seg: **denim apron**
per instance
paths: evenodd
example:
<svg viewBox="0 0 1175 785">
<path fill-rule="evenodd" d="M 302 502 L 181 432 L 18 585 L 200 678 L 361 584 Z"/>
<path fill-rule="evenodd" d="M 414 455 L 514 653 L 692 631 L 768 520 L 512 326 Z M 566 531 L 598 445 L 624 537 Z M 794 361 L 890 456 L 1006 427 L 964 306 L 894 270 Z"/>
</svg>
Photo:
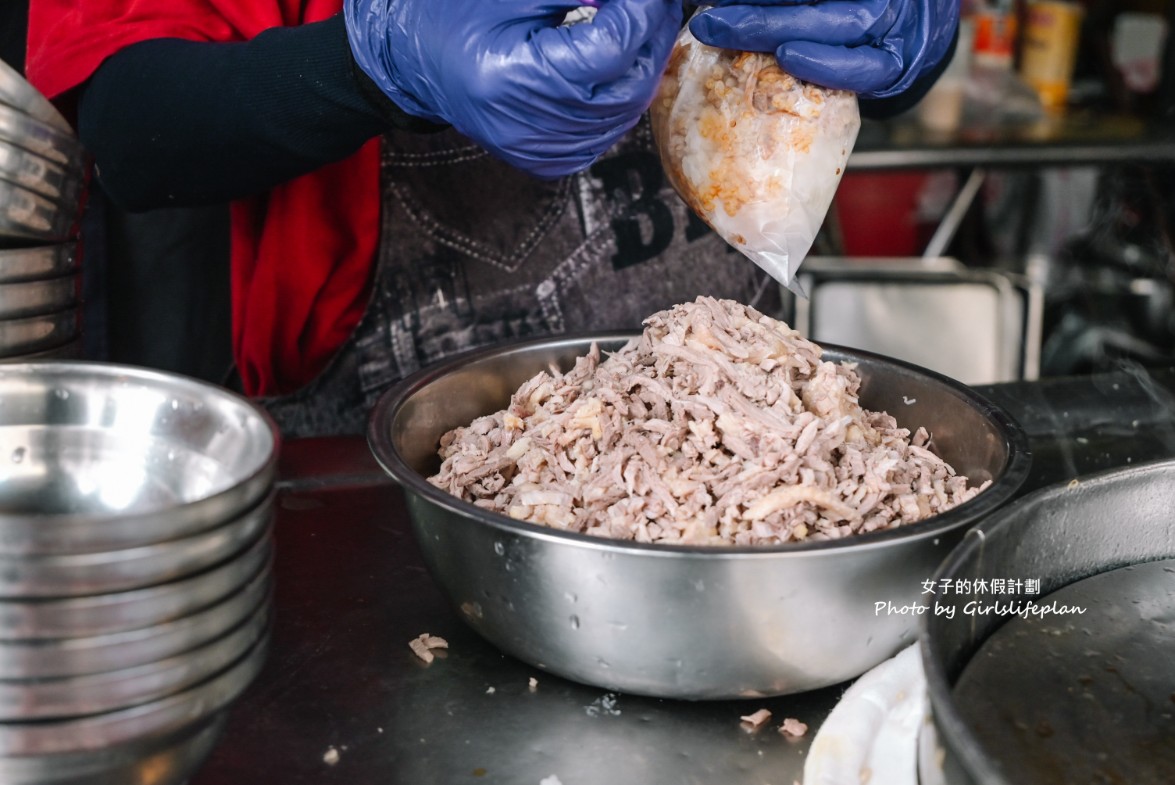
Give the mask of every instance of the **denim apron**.
<svg viewBox="0 0 1175 785">
<path fill-rule="evenodd" d="M 703 295 L 733 299 L 778 316 L 781 292 L 772 280 L 708 229 L 681 201 L 664 177 L 647 118 L 585 172 L 555 181 L 539 181 L 500 162 L 451 129 L 433 134 L 389 133 L 383 144 L 381 242 L 366 314 L 341 349 L 317 378 L 294 394 L 260 400 L 288 438 L 363 433 L 368 414 L 379 395 L 400 378 L 457 352 L 516 339 L 589 330 L 638 329 L 647 315 Z"/>
</svg>

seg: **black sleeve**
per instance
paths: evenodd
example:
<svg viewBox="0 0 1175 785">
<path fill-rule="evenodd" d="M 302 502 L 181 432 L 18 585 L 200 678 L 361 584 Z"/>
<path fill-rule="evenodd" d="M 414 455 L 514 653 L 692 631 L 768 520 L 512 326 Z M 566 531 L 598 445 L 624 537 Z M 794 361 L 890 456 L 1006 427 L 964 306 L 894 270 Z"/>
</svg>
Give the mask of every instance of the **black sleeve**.
<svg viewBox="0 0 1175 785">
<path fill-rule="evenodd" d="M 169 39 L 150 40 L 127 47 L 106 60 L 84 87 L 79 102 L 79 136 L 96 161 L 97 175 L 111 198 L 126 210 L 138 211 L 160 207 L 206 205 L 251 195 L 352 154 L 366 141 L 388 129 L 429 130 L 437 127 L 401 112 L 354 64 L 341 13 L 327 21 L 295 27 L 271 29 L 244 43 L 208 43 Z"/>
</svg>

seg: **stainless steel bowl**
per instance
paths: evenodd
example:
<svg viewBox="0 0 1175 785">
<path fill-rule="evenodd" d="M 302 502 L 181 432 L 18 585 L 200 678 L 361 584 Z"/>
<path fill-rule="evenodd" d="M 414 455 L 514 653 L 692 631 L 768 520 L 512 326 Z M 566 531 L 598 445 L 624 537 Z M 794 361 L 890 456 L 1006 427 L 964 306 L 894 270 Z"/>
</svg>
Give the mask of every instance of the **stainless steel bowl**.
<svg viewBox="0 0 1175 785">
<path fill-rule="evenodd" d="M 140 368 L 88 362 L 0 363 L 0 541 L 0 555 L 80 553 L 132 548 L 186 537 L 219 526 L 252 507 L 271 491 L 275 476 L 278 433 L 271 419 L 258 406 L 228 391 L 195 380 Z"/>
<path fill-rule="evenodd" d="M 57 278 L 0 284 L 0 320 L 9 320 L 60 312 L 71 309 L 78 301 L 81 282 L 80 273 L 73 273 Z"/>
<path fill-rule="evenodd" d="M 1118 746 L 1123 759 L 1101 758 L 1088 762 L 1105 775 L 1084 781 L 1113 782 L 1145 782 L 1122 772 L 1130 758 L 1162 758 L 1171 772 L 1171 716 L 1175 709 L 1168 701 L 1155 702 L 1131 685 L 1132 677 L 1122 657 L 1120 672 L 1104 663 L 1126 653 L 1094 613 L 1056 616 L 1056 629 L 1046 636 L 1056 641 L 1014 665 L 1024 686 L 1021 694 L 1000 696 L 1001 717 L 986 717 L 987 723 L 1023 723 L 1039 746 L 994 748 L 984 740 L 992 729 L 977 727 L 970 707 L 961 706 L 954 693 L 955 684 L 982 645 L 1010 619 L 1009 613 L 966 613 L 968 602 L 990 606 L 1003 599 L 1008 605 L 1024 598 L 973 591 L 936 596 L 936 603 L 954 611 L 925 615 L 919 644 L 926 673 L 931 717 L 920 734 L 919 779 L 926 785 L 1007 785 L 1027 781 L 1019 769 L 1028 755 L 1040 755 L 1036 762 L 1055 772 L 1074 763 L 1093 743 L 1083 749 L 1059 747 L 1067 734 L 1038 730 L 1038 716 L 1064 714 L 1099 718 L 1077 724 L 1091 740 L 1106 734 L 1108 722 L 1116 736 L 1131 736 L 1132 724 L 1144 715 L 1154 734 L 1168 740 L 1158 748 L 1145 747 L 1140 733 L 1135 744 Z M 1047 595 L 1096 575 L 1130 565 L 1175 558 L 1172 512 L 1175 507 L 1175 460 L 1112 471 L 1035 492 L 983 521 L 942 564 L 935 581 L 966 579 L 973 588 L 975 581 L 1012 578 L 1040 580 L 1038 603 L 1047 604 Z M 1148 617 L 1149 609 L 1125 602 L 1127 608 L 1115 614 L 1122 622 L 1140 624 L 1166 643 L 1152 658 L 1170 672 L 1170 618 Z M 1047 683 L 1063 661 L 1053 652 L 1076 646 L 1077 658 L 1088 658 L 1088 672 L 1065 685 L 1064 693 Z M 1147 593 L 1170 611 L 1170 580 L 1147 584 Z M 1107 679 L 1116 689 L 1087 695 L 1087 680 Z M 1034 680 L 1033 669 L 1050 673 Z M 1079 781 L 1058 775 L 1057 781 Z"/>
<path fill-rule="evenodd" d="M 265 566 L 242 587 L 219 602 L 178 619 L 128 631 L 94 636 L 7 641 L 0 640 L 0 679 L 50 679 L 106 672 L 162 660 L 191 650 L 220 637 L 241 623 L 264 602 L 269 602 L 273 584 L 271 567 Z"/>
<path fill-rule="evenodd" d="M 52 769 L 58 757 L 92 753 L 118 747 L 127 760 L 133 760 L 139 748 L 149 748 L 160 740 L 221 712 L 247 688 L 263 665 L 268 652 L 269 630 L 257 644 L 229 667 L 205 682 L 175 695 L 128 709 L 66 720 L 0 724 L 0 781 L 8 782 L 8 772 L 19 768 Z"/>
<path fill-rule="evenodd" d="M 81 336 L 58 346 L 39 351 L 7 358 L 0 358 L 0 364 L 6 364 L 51 361 L 78 360 L 84 358 L 84 346 Z"/>
<path fill-rule="evenodd" d="M 61 243 L 22 248 L 0 249 L 0 283 L 56 278 L 74 272 L 78 266 L 77 243 Z"/>
<path fill-rule="evenodd" d="M 75 597 L 113 593 L 159 585 L 193 575 L 223 562 L 257 540 L 270 525 L 273 515 L 273 495 L 254 508 L 216 528 L 189 536 L 134 548 L 76 554 L 0 556 L 0 600 Z"/>
<path fill-rule="evenodd" d="M 0 104 L 0 139 L 42 156 L 75 171 L 81 171 L 84 164 L 84 156 L 83 149 L 77 137 L 11 106 Z"/>
<path fill-rule="evenodd" d="M 74 135 L 71 126 L 46 97 L 38 91 L 16 70 L 0 60 L 0 103 L 17 109 L 67 135 Z"/>
<path fill-rule="evenodd" d="M 425 480 L 440 464 L 435 452 L 442 433 L 503 407 L 520 383 L 553 364 L 566 369 L 590 348 L 591 336 L 540 340 L 472 353 L 418 373 L 383 395 L 371 415 L 368 437 L 380 465 L 404 487 L 415 534 L 430 571 L 468 624 L 499 648 L 527 662 L 573 680 L 620 691 L 662 697 L 704 699 L 764 696 L 809 690 L 851 679 L 892 655 L 916 635 L 916 617 L 875 612 L 875 603 L 916 604 L 923 584 L 968 527 L 1009 499 L 1025 478 L 1030 461 L 1023 432 L 1004 412 L 959 383 L 915 367 L 869 354 L 827 347 L 827 359 L 856 361 L 862 380 L 860 400 L 868 408 L 890 411 L 902 425 L 923 425 L 932 431 L 945 459 L 976 481 L 993 480 L 991 488 L 943 515 L 901 529 L 834 541 L 761 548 L 679 547 L 617 542 L 553 530 L 490 513 L 455 498 Z M 630 335 L 594 336 L 604 350 L 617 349 Z"/>
<path fill-rule="evenodd" d="M 26 188 L 51 200 L 66 204 L 78 202 L 83 177 L 82 171 L 54 161 L 25 149 L 12 142 L 0 140 L 0 179 Z"/>
<path fill-rule="evenodd" d="M 103 749 L 83 752 L 18 758 L 0 758 L 0 781 L 12 785 L 183 785 L 207 758 L 221 737 L 228 715 L 228 711 L 222 711 L 163 737 L 135 740 Z"/>
<path fill-rule="evenodd" d="M 117 670 L 79 676 L 45 679 L 28 679 L 0 681 L 0 722 L 23 722 L 71 718 L 115 711 L 162 699 L 196 685 L 228 667 L 258 642 L 268 627 L 271 607 L 265 603 L 240 625 L 220 638 L 170 658 Z"/>
<path fill-rule="evenodd" d="M 19 185 L 0 180 L 0 248 L 9 240 L 54 243 L 66 242 L 74 234 L 75 222 L 78 216 L 78 205 L 49 199 Z"/>
<path fill-rule="evenodd" d="M 19 641 L 98 636 L 145 628 L 183 618 L 222 601 L 247 583 L 268 565 L 272 553 L 271 538 L 268 531 L 243 554 L 196 576 L 148 588 L 116 593 L 61 599 L 0 601 L 0 640 Z"/>
<path fill-rule="evenodd" d="M 80 312 L 76 307 L 39 315 L 10 319 L 0 319 L 0 359 L 33 354 L 57 348 L 75 339 L 80 329 Z M 0 299 L 3 299 L 3 287 L 12 284 L 0 284 Z"/>
</svg>

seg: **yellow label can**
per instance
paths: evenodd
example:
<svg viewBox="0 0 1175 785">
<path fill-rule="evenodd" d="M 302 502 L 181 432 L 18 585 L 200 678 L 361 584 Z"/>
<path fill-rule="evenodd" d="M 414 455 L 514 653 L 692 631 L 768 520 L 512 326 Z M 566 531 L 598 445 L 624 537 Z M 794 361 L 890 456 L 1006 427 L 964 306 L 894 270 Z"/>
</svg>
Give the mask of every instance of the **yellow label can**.
<svg viewBox="0 0 1175 785">
<path fill-rule="evenodd" d="M 1083 8 L 1075 3 L 1049 0 L 1034 0 L 1028 4 L 1024 33 L 1020 72 L 1025 81 L 1035 89 L 1046 109 L 1057 110 L 1065 106 L 1076 62 Z"/>
</svg>

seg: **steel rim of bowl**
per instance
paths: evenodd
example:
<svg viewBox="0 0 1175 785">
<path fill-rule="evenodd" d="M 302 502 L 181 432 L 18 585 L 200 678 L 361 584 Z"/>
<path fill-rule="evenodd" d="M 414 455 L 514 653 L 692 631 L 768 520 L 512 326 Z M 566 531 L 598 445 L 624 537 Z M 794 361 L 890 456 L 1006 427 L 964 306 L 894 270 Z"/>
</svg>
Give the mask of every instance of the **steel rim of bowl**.
<svg viewBox="0 0 1175 785">
<path fill-rule="evenodd" d="M 23 248 L 0 249 L 0 284 L 59 277 L 77 270 L 79 260 L 77 249 L 77 243 L 69 242 Z"/>
<path fill-rule="evenodd" d="M 0 554 L 0 601 L 15 599 L 52 599 L 122 592 L 162 584 L 204 571 L 243 551 L 260 537 L 272 521 L 276 491 L 272 493 L 256 506 L 230 521 L 207 531 L 181 538 L 127 549 L 58 555 L 13 557 Z"/>
<path fill-rule="evenodd" d="M 83 353 L 83 342 L 81 336 L 60 345 L 40 351 L 6 358 L 0 356 L 0 364 L 33 363 L 81 360 Z"/>
<path fill-rule="evenodd" d="M 65 719 L 114 711 L 162 699 L 196 685 L 229 666 L 255 644 L 268 627 L 271 614 L 269 605 L 263 603 L 250 617 L 224 635 L 197 648 L 166 659 L 112 671 L 56 679 L 12 680 L 0 682 L 0 722 L 17 722 Z"/>
<path fill-rule="evenodd" d="M 841 539 L 766 546 L 697 546 L 644 543 L 608 539 L 546 527 L 487 511 L 435 487 L 402 460 L 389 439 L 393 417 L 409 397 L 451 371 L 480 360 L 522 352 L 541 346 L 557 347 L 590 346 L 591 342 L 620 345 L 640 334 L 611 332 L 558 338 L 533 339 L 466 352 L 414 373 L 385 392 L 377 402 L 368 421 L 367 442 L 378 463 L 394 480 L 439 507 L 487 525 L 534 539 L 574 544 L 586 548 L 676 557 L 719 554 L 739 558 L 767 558 L 784 552 L 798 556 L 831 550 L 876 548 L 938 536 L 966 520 L 980 520 L 1010 499 L 1026 479 L 1032 463 L 1026 433 L 1004 409 L 953 379 L 906 362 L 863 351 L 848 349 L 831 344 L 821 345 L 827 354 L 841 355 L 841 360 L 856 357 L 882 362 L 936 382 L 956 396 L 962 398 L 994 422 L 1003 440 L 1008 460 L 989 488 L 954 508 L 927 519 L 887 530 L 857 534 Z"/>
<path fill-rule="evenodd" d="M 88 637 L 142 628 L 182 618 L 221 601 L 247 583 L 268 565 L 272 549 L 272 523 L 262 536 L 244 552 L 198 575 L 158 586 L 116 593 L 52 600 L 0 601 L 0 637 L 4 640 L 33 640 L 68 637 Z"/>
<path fill-rule="evenodd" d="M 222 711 L 162 736 L 128 742 L 101 750 L 54 754 L 40 757 L 0 758 L 0 780 L 9 785 L 123 785 L 149 782 L 153 785 L 182 785 L 207 758 L 220 739 L 228 718 L 228 712 Z"/>
<path fill-rule="evenodd" d="M 32 152 L 36 153 L 65 166 L 80 172 L 84 164 L 84 154 L 82 146 L 76 137 L 13 107 L 0 103 L 0 139 Z"/>
<path fill-rule="evenodd" d="M 16 70 L 0 60 L 0 102 L 21 111 L 67 135 L 73 135 L 73 129 L 66 120 L 47 98 L 34 87 Z"/>
<path fill-rule="evenodd" d="M 72 376 L 80 375 L 122 383 L 133 382 L 156 390 L 171 390 L 173 395 L 184 393 L 195 400 L 231 407 L 242 421 L 252 420 L 258 431 L 268 434 L 269 442 L 256 465 L 250 467 L 231 485 L 209 495 L 165 508 L 130 513 L 92 514 L 64 514 L 25 516 L 0 513 L 0 554 L 58 553 L 131 547 L 206 531 L 253 505 L 272 490 L 276 473 L 280 434 L 274 420 L 264 409 L 240 395 L 191 378 L 137 367 L 87 361 L 0 363 L 0 387 L 8 377 L 25 382 L 31 377 L 44 379 L 46 389 L 58 387 Z M 46 540 L 56 543 L 66 541 L 75 547 L 43 547 Z"/>
<path fill-rule="evenodd" d="M 181 693 L 139 706 L 87 717 L 58 721 L 0 724 L 0 765 L 8 758 L 21 758 L 101 750 L 117 745 L 137 742 L 175 732 L 223 710 L 246 689 L 263 667 L 267 655 L 272 628 L 268 628 L 254 647 L 227 668 L 203 683 Z"/>
<path fill-rule="evenodd" d="M 0 180 L 0 238 L 58 243 L 68 241 L 79 205 L 61 203 L 46 198 L 26 188 Z"/>
<path fill-rule="evenodd" d="M 6 358 L 51 350 L 71 341 L 78 335 L 80 324 L 80 310 L 75 308 L 33 316 L 21 317 L 13 319 L 0 319 L 0 358 Z"/>
<path fill-rule="evenodd" d="M 27 150 L 15 143 L 0 140 L 0 179 L 22 186 L 51 200 L 67 203 L 77 202 L 84 175 L 80 169 L 74 169 L 33 152 Z"/>
<path fill-rule="evenodd" d="M 942 664 L 945 656 L 937 639 L 928 634 L 928 624 L 932 616 L 920 619 L 918 644 L 925 674 L 929 709 L 933 715 L 932 726 L 948 738 L 954 752 L 974 781 L 994 785 L 1013 785 L 993 763 L 987 753 L 972 735 L 965 720 L 954 704 L 952 685 Z M 936 584 L 942 579 L 958 572 L 974 559 L 975 552 L 982 550 L 988 536 L 997 536 L 1001 530 L 1015 526 L 1024 513 L 1040 507 L 1054 498 L 1063 485 L 1053 484 L 1036 490 L 1015 501 L 999 514 L 983 520 L 968 533 L 943 561 L 933 578 Z M 1164 459 L 1128 468 L 1120 467 L 1094 473 L 1080 478 L 1084 488 L 1111 480 L 1124 473 L 1169 473 L 1175 460 Z"/>
<path fill-rule="evenodd" d="M 0 681 L 17 679 L 60 678 L 112 671 L 165 659 L 184 653 L 222 636 L 240 624 L 265 603 L 272 604 L 273 582 L 272 559 L 240 590 L 232 593 L 222 601 L 179 619 L 147 627 L 95 636 L 23 641 L 0 641 Z"/>
<path fill-rule="evenodd" d="M 80 273 L 75 272 L 57 278 L 0 284 L 0 320 L 14 320 L 34 317 L 68 310 L 77 303 L 80 284 Z"/>
</svg>

